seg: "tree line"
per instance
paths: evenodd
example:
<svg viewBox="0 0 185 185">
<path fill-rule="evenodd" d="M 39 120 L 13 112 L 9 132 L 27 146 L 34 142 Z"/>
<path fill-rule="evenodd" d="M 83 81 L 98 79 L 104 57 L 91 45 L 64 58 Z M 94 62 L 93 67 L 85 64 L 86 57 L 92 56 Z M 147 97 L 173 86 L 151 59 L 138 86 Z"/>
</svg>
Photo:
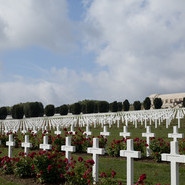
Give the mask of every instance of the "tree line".
<svg viewBox="0 0 185 185">
<path fill-rule="evenodd" d="M 149 97 L 146 97 L 144 101 L 143 102 L 137 101 L 133 101 L 135 102 L 131 105 L 130 103 L 127 99 L 123 102 L 118 102 L 116 101 L 109 103 L 106 101 L 89 100 L 85 100 L 74 103 L 70 105 L 65 104 L 58 107 L 55 106 L 51 104 L 45 106 L 45 108 L 41 102 L 31 102 L 21 103 L 14 105 L 11 107 L 0 107 L 0 119 L 2 120 L 6 119 L 7 115 L 12 115 L 13 120 L 14 119 L 21 119 L 25 116 L 26 118 L 35 117 L 43 117 L 44 115 L 48 116 L 52 116 L 56 113 L 60 114 L 61 115 L 66 115 L 69 113 L 76 115 L 83 113 L 83 114 L 98 113 L 114 112 L 123 111 L 129 111 L 131 106 L 133 107 L 133 110 L 139 110 L 143 109 L 148 110 L 151 108 L 151 101 Z M 153 102 L 154 107 L 155 109 L 159 109 L 161 108 L 163 103 L 161 98 L 155 98 Z M 183 107 L 185 107 L 185 98 L 183 98 Z"/>
</svg>

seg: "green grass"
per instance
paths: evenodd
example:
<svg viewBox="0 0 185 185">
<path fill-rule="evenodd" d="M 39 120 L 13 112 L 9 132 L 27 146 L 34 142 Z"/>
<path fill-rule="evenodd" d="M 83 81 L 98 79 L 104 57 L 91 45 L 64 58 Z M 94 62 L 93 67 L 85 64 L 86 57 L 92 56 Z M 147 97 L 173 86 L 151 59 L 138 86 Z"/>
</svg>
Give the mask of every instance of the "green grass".
<svg viewBox="0 0 185 185">
<path fill-rule="evenodd" d="M 152 160 L 146 161 L 139 160 L 135 160 L 134 163 L 134 169 L 135 173 L 134 180 L 136 182 L 140 175 L 144 173 L 148 176 L 147 177 L 146 181 L 149 184 L 155 185 L 155 184 L 159 183 L 163 185 L 166 184 L 170 184 L 170 163 L 157 163 Z M 110 172 L 114 169 L 117 173 L 116 178 L 124 182 L 123 184 L 126 184 L 126 159 L 124 158 L 115 158 L 104 156 L 100 156 L 99 161 L 99 173 L 104 172 Z M 155 133 L 157 138 L 163 138 L 170 141 L 173 140 L 167 138 L 168 133 L 172 133 L 173 131 L 173 126 L 177 124 L 177 120 L 173 120 L 171 124 L 167 130 L 166 127 L 165 121 L 156 129 L 155 127 L 154 129 L 154 124 L 152 121 L 152 132 Z M 137 137 L 142 138 L 142 133 L 147 131 L 146 130 L 143 125 L 138 124 L 138 128 L 134 128 L 133 124 L 129 123 L 128 131 L 132 134 L 131 138 L 133 138 L 133 139 Z M 112 133 L 111 134 L 108 138 L 108 144 L 110 144 L 111 143 L 113 139 L 119 139 L 123 138 L 119 136 L 119 132 L 122 132 L 123 128 L 123 123 L 122 125 L 121 123 L 119 128 L 117 128 L 117 125 L 113 125 L 112 128 L 108 128 L 108 131 Z M 184 185 L 185 179 L 185 164 L 181 164 L 179 170 L 180 168 L 180 185 Z M 98 136 L 103 129 L 99 126 L 96 127 L 98 128 L 90 128 L 94 136 Z M 179 132 L 185 134 L 185 124 L 184 126 L 185 121 L 183 118 L 181 121 L 181 129 L 179 129 Z M 17 148 L 19 149 L 14 149 L 13 154 L 17 156 L 19 151 L 23 151 L 23 149 Z M 0 155 L 7 155 L 7 148 L 1 148 L 2 154 Z M 82 158 L 87 159 L 91 158 L 91 155 L 84 154 Z M 73 153 L 72 155 L 75 159 L 76 158 L 81 155 Z M 4 179 L 0 179 L 0 184 L 7 184 L 2 180 Z M 8 182 L 6 183 L 8 184 L 12 184 Z M 62 135 L 64 136 L 64 132 Z M 82 129 L 85 130 L 85 128 Z M 53 130 L 52 133 L 53 135 Z"/>
<path fill-rule="evenodd" d="M 2 178 L 0 178 L 0 185 L 21 185 L 19 184 L 14 182 L 10 182 Z"/>
</svg>

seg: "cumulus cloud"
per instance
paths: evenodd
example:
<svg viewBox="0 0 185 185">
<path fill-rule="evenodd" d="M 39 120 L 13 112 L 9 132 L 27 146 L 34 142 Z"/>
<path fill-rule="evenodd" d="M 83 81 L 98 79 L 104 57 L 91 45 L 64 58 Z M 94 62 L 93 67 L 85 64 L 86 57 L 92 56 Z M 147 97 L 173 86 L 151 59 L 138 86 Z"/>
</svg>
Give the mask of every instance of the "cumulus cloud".
<svg viewBox="0 0 185 185">
<path fill-rule="evenodd" d="M 110 100 L 128 98 L 132 100 L 141 99 L 153 93 L 166 93 L 181 92 L 185 90 L 182 83 L 185 79 L 185 75 L 183 70 L 185 66 L 184 60 L 185 58 L 185 37 L 184 33 L 185 27 L 185 0 L 180 0 L 176 1 L 170 0 L 154 0 L 118 0 L 114 1 L 110 0 L 93 0 L 88 7 L 86 11 L 86 38 L 85 36 L 86 49 L 97 53 L 96 63 L 101 67 L 106 68 L 96 75 L 93 79 L 89 79 L 89 83 L 93 86 L 97 95 L 106 98 Z"/>
<path fill-rule="evenodd" d="M 58 106 L 63 104 L 66 103 L 73 103 L 81 98 L 80 93 L 77 92 L 80 85 L 80 83 L 83 79 L 82 77 L 73 70 L 72 70 L 65 68 L 59 69 L 53 68 L 47 71 L 47 75 L 48 74 L 47 78 L 33 79 L 24 79 L 26 78 L 20 76 L 18 77 L 16 76 L 12 77 L 12 81 L 2 82 L 0 84 L 0 98 L 1 106 L 4 105 L 10 105 L 10 106 L 17 103 L 31 101 L 40 101 L 44 103 L 45 105 L 50 104 L 54 104 Z"/>
<path fill-rule="evenodd" d="M 75 47 L 75 37 L 73 33 L 74 28 L 72 22 L 68 17 L 68 9 L 67 5 L 66 0 L 57 0 L 53 1 L 49 0 L 6 0 L 0 0 L 0 50 L 12 48 L 16 48 L 28 46 L 35 45 L 50 49 L 56 51 L 65 52 L 70 50 Z"/>
</svg>

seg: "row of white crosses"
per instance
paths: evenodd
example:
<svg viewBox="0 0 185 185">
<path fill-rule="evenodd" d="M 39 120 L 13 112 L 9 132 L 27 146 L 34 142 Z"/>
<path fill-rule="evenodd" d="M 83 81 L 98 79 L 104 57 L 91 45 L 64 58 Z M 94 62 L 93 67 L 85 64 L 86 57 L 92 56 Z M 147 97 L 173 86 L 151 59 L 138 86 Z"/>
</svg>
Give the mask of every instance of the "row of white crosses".
<svg viewBox="0 0 185 185">
<path fill-rule="evenodd" d="M 171 151 L 170 154 L 162 154 L 162 160 L 171 162 L 171 185 L 178 185 L 179 183 L 179 163 L 185 163 L 185 156 L 181 155 L 179 155 L 178 150 L 178 145 L 177 138 L 182 138 L 184 134 L 179 134 L 177 130 L 177 126 L 173 126 L 173 133 L 168 135 L 168 137 L 172 138 L 175 140 L 171 142 L 171 148 L 170 146 Z M 141 158 L 141 152 L 139 151 L 134 151 L 133 146 L 133 140 L 128 138 L 127 143 L 127 150 L 121 150 L 120 152 L 120 156 L 125 157 L 127 157 L 127 185 L 131 185 L 133 184 L 134 174 L 134 164 L 133 159 L 136 158 Z M 98 159 L 98 155 L 102 155 L 105 153 L 105 149 L 101 148 L 99 148 L 99 139 L 97 138 L 93 138 L 93 147 L 87 149 L 87 153 L 92 153 L 94 162 L 95 162 L 93 166 L 93 177 L 95 182 L 98 182 L 98 166 L 99 164 Z M 61 146 L 61 150 L 66 152 L 66 157 L 68 160 L 68 162 L 70 162 L 71 152 L 75 152 L 75 147 L 71 145 L 71 137 L 66 137 L 66 145 Z M 9 148 L 8 156 L 12 158 L 12 147 L 15 146 L 15 142 L 13 140 L 13 136 L 11 133 L 9 136 L 9 140 L 6 144 Z M 40 144 L 40 148 L 44 150 L 51 150 L 52 146 L 48 143 L 48 136 L 44 136 L 43 139 L 43 144 Z M 28 154 L 28 148 L 32 147 L 30 142 L 29 144 L 29 136 L 25 136 L 25 142 L 21 144 L 23 145 L 21 146 L 25 148 L 25 153 Z M 144 137 L 147 137 L 148 142 L 149 141 L 148 137 L 153 137 L 153 135 L 151 132 L 150 127 L 147 127 L 147 133 L 143 134 Z M 127 131 L 125 126 L 124 129 L 124 133 L 128 132 Z M 128 136 L 129 134 L 125 135 Z"/>
<path fill-rule="evenodd" d="M 168 128 L 170 121 L 174 118 L 178 119 L 178 128 L 180 128 L 180 119 L 184 117 L 185 112 L 184 109 L 162 109 L 160 110 L 147 110 L 123 112 L 115 113 L 102 113 L 85 115 L 75 116 L 61 117 L 60 119 L 46 118 L 38 118 L 24 119 L 23 121 L 15 120 L 7 120 L 0 122 L 2 130 L 5 128 L 5 130 L 9 132 L 11 131 L 15 132 L 19 130 L 23 132 L 25 134 L 28 129 L 33 129 L 33 125 L 39 131 L 42 127 L 43 131 L 46 124 L 49 128 L 49 129 L 54 128 L 58 125 L 61 127 L 69 127 L 73 121 L 74 127 L 75 125 L 76 127 L 78 122 L 80 126 L 91 125 L 93 124 L 95 128 L 97 123 L 102 125 L 102 128 L 106 123 L 110 127 L 117 122 L 117 126 L 119 129 L 119 125 L 121 121 L 125 123 L 126 126 L 128 126 L 128 122 L 133 122 L 133 123 L 137 129 L 138 124 L 138 120 L 142 125 L 144 119 L 145 123 L 145 129 L 147 125 L 147 121 L 149 120 L 151 126 L 152 122 L 151 121 L 154 121 L 156 129 L 159 123 L 160 126 L 161 121 L 166 120 L 166 127 Z"/>
</svg>

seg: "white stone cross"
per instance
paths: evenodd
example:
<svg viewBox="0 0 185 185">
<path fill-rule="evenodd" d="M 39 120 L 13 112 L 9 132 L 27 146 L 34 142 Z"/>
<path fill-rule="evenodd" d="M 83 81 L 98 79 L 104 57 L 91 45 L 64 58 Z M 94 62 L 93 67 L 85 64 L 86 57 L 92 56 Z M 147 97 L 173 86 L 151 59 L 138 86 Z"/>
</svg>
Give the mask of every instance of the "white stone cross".
<svg viewBox="0 0 185 185">
<path fill-rule="evenodd" d="M 57 125 L 57 129 L 54 133 L 57 135 L 59 135 L 63 132 L 60 131 L 59 125 Z"/>
<path fill-rule="evenodd" d="M 185 163 L 185 155 L 179 155 L 178 142 L 179 141 L 171 141 L 170 144 L 170 154 L 165 153 L 161 154 L 161 157 L 162 161 L 167 161 L 171 162 L 171 185 L 179 185 L 179 163 Z"/>
<path fill-rule="evenodd" d="M 32 133 L 37 134 L 37 131 L 35 126 L 33 126 L 33 128 Z"/>
<path fill-rule="evenodd" d="M 86 131 L 82 134 L 86 134 L 87 139 L 89 135 L 92 135 L 92 133 L 89 128 L 89 124 L 86 125 Z"/>
<path fill-rule="evenodd" d="M 5 126 L 5 128 L 4 133 L 7 134 L 10 132 L 9 128 Z"/>
<path fill-rule="evenodd" d="M 120 150 L 120 156 L 123 157 L 127 157 L 127 185 L 133 185 L 134 183 L 134 159 L 132 158 L 141 158 L 141 152 L 139 151 L 134 151 L 133 146 L 133 139 L 128 139 L 127 142 L 127 150 Z"/>
<path fill-rule="evenodd" d="M 149 147 L 150 143 L 150 137 L 155 137 L 155 133 L 151 133 L 151 128 L 152 127 L 148 126 L 146 128 L 146 133 L 142 133 L 142 137 L 146 137 L 147 142 L 148 146 L 146 148 L 146 153 L 147 157 L 151 155 L 151 152 Z"/>
<path fill-rule="evenodd" d="M 23 129 L 22 132 L 21 130 L 22 134 L 26 134 L 27 132 L 27 131 L 23 125 Z"/>
<path fill-rule="evenodd" d="M 14 128 L 12 130 L 13 133 L 17 133 L 18 131 L 18 127 L 17 129 L 14 125 Z"/>
<path fill-rule="evenodd" d="M 110 136 L 110 132 L 107 131 L 107 126 L 104 126 L 103 128 L 103 132 L 100 132 L 100 135 L 104 136 L 106 138 L 108 136 Z"/>
<path fill-rule="evenodd" d="M 120 132 L 120 136 L 124 137 L 125 138 L 132 136 L 131 135 L 131 133 L 129 132 L 127 132 L 127 126 L 123 126 L 123 132 Z"/>
<path fill-rule="evenodd" d="M 29 149 L 30 148 L 32 147 L 32 143 L 29 143 L 29 135 L 25 135 L 25 142 L 21 143 L 21 146 L 24 147 L 24 151 L 25 155 L 28 155 Z"/>
<path fill-rule="evenodd" d="M 71 146 L 71 137 L 66 137 L 66 145 L 62 145 L 61 148 L 62 151 L 65 151 L 65 156 L 68 160 L 68 164 L 69 162 L 70 164 L 71 152 L 75 152 L 76 151 L 76 147 L 75 146 Z"/>
<path fill-rule="evenodd" d="M 48 136 L 44 136 L 43 139 L 43 144 L 40 144 L 39 148 L 45 150 L 51 150 L 52 149 L 52 145 L 50 144 L 48 144 Z"/>
<path fill-rule="evenodd" d="M 168 138 L 173 138 L 173 141 L 177 141 L 178 138 L 183 138 L 184 136 L 184 134 L 182 133 L 178 133 L 178 129 L 177 126 L 173 126 L 173 133 L 169 133 L 168 136 Z"/>
<path fill-rule="evenodd" d="M 11 158 L 12 158 L 12 147 L 15 146 L 15 142 L 13 140 L 13 136 L 11 133 L 9 136 L 9 141 L 6 142 L 6 144 L 8 147 L 8 157 Z"/>
<path fill-rule="evenodd" d="M 176 118 L 178 119 L 178 128 L 180 128 L 180 119 L 184 118 L 181 116 L 179 109 L 177 112 Z"/>
<path fill-rule="evenodd" d="M 46 125 L 43 130 L 44 135 L 45 134 L 48 134 L 48 127 Z"/>
<path fill-rule="evenodd" d="M 93 138 L 93 147 L 88 147 L 87 149 L 87 153 L 89 153 L 93 154 L 94 165 L 93 166 L 92 174 L 94 181 L 94 182 L 98 182 L 99 166 L 99 156 L 97 155 L 104 155 L 105 153 L 105 149 L 103 148 L 99 148 L 99 138 Z"/>
<path fill-rule="evenodd" d="M 68 133 L 68 134 L 71 133 L 74 135 L 75 133 L 74 129 L 74 125 L 72 123 L 71 125 L 71 129 Z"/>
</svg>

